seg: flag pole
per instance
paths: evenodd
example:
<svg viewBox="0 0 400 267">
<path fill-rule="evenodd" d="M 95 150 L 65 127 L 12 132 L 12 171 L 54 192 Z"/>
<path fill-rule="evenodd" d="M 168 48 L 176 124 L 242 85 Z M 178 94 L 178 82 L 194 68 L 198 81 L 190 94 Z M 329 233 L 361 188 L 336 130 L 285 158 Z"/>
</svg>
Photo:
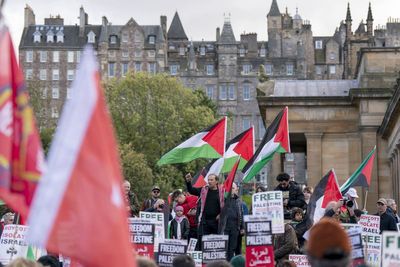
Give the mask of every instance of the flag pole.
<svg viewBox="0 0 400 267">
<path fill-rule="evenodd" d="M 364 205 L 363 210 L 366 210 L 366 207 L 368 195 L 368 190 L 366 190 L 365 198 L 364 201 Z"/>
</svg>

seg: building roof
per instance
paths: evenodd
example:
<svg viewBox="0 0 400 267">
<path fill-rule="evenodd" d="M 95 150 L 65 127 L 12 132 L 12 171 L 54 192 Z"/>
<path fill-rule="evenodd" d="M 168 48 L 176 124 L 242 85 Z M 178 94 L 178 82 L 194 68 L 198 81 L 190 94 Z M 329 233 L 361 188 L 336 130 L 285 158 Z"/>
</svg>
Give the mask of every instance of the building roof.
<svg viewBox="0 0 400 267">
<path fill-rule="evenodd" d="M 223 27 L 221 35 L 219 39 L 219 43 L 226 44 L 235 44 L 236 42 L 232 27 L 230 21 L 225 21 Z"/>
<path fill-rule="evenodd" d="M 357 80 L 275 80 L 274 91 L 272 96 L 277 97 L 315 97 L 344 96 L 348 96 L 351 88 L 358 88 L 358 84 Z"/>
<path fill-rule="evenodd" d="M 188 39 L 185 33 L 183 26 L 179 17 L 178 12 L 175 12 L 175 14 L 172 21 L 169 29 L 167 35 L 169 40 L 174 39 L 188 40 Z"/>
<path fill-rule="evenodd" d="M 367 21 L 373 21 L 373 19 L 371 7 L 371 3 L 369 3 L 369 5 L 367 17 Z"/>
<path fill-rule="evenodd" d="M 277 4 L 276 0 L 273 0 L 271 6 L 269 13 L 268 12 L 267 16 L 280 16 L 281 14 L 279 10 L 278 4 Z"/>
</svg>

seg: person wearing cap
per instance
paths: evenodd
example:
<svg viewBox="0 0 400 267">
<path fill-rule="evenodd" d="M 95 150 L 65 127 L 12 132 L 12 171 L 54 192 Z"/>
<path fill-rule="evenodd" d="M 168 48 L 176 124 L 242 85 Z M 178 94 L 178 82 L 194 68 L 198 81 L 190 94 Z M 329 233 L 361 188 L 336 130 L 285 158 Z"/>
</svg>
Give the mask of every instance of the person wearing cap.
<svg viewBox="0 0 400 267">
<path fill-rule="evenodd" d="M 335 220 L 331 218 L 326 218 L 324 217 L 310 229 L 309 239 L 306 247 L 307 255 L 310 265 L 314 267 L 347 267 L 351 266 L 351 256 L 352 248 L 347 234 L 342 226 Z"/>
<path fill-rule="evenodd" d="M 154 207 L 154 205 L 160 197 L 160 188 L 158 185 L 154 185 L 152 188 L 151 195 L 152 196 L 144 201 L 142 206 L 141 211 L 144 211 L 150 208 Z"/>
<path fill-rule="evenodd" d="M 181 206 L 176 206 L 175 209 L 175 218 L 171 221 L 170 228 L 170 239 L 188 240 L 189 233 L 190 227 L 188 219 L 184 216 L 183 211 L 184 213 L 184 208 Z"/>
<path fill-rule="evenodd" d="M 291 215 L 291 209 L 295 207 L 302 208 L 304 211 L 307 207 L 304 197 L 304 195 L 301 189 L 294 181 L 290 181 L 291 177 L 286 173 L 282 173 L 277 175 L 276 179 L 279 184 L 275 189 L 275 191 L 282 191 L 283 199 L 284 211 L 284 215 L 285 219 L 289 220 Z"/>
<path fill-rule="evenodd" d="M 387 208 L 387 202 L 385 198 L 380 198 L 377 202 L 377 211 L 378 211 L 375 215 L 381 216 L 380 217 L 380 232 L 387 231 L 397 231 L 395 218 L 389 214 L 388 215 Z"/>
<path fill-rule="evenodd" d="M 354 209 L 356 209 L 358 205 L 357 204 L 356 199 L 359 198 L 356 189 L 351 187 L 348 190 L 345 194 L 343 199 L 338 202 L 342 205 L 340 210 L 339 217 L 340 221 L 343 223 L 352 223 L 356 224 L 357 223 L 357 219 L 354 212 Z"/>
</svg>

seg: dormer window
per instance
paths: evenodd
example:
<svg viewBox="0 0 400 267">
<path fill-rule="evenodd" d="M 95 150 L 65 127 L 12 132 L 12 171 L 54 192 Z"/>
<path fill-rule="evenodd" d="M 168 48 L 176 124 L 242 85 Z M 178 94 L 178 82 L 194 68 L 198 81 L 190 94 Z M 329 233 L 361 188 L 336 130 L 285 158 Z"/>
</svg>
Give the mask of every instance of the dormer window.
<svg viewBox="0 0 400 267">
<path fill-rule="evenodd" d="M 88 39 L 88 43 L 95 43 L 95 33 L 92 31 L 90 31 L 87 35 Z"/>
<path fill-rule="evenodd" d="M 36 31 L 33 35 L 34 39 L 34 43 L 40 43 L 41 41 L 41 33 L 38 31 Z"/>
<path fill-rule="evenodd" d="M 185 47 L 181 46 L 179 49 L 179 55 L 184 56 L 185 54 Z"/>
<path fill-rule="evenodd" d="M 205 46 L 201 46 L 200 49 L 200 55 L 203 56 L 206 54 L 206 50 Z"/>
<path fill-rule="evenodd" d="M 53 43 L 54 41 L 54 33 L 50 30 L 47 34 L 47 43 Z"/>
<path fill-rule="evenodd" d="M 110 38 L 110 44 L 116 44 L 117 42 L 117 36 L 113 35 L 111 35 Z"/>
<path fill-rule="evenodd" d="M 260 51 L 260 55 L 261 57 L 265 57 L 266 55 L 266 49 L 265 48 L 261 48 Z"/>
<path fill-rule="evenodd" d="M 57 34 L 57 43 L 63 43 L 64 41 L 64 35 L 62 31 L 59 31 Z"/>
<path fill-rule="evenodd" d="M 155 36 L 149 36 L 149 44 L 155 44 Z"/>
<path fill-rule="evenodd" d="M 323 40 L 316 40 L 315 43 L 315 49 L 322 49 L 323 42 L 321 41 Z"/>
<path fill-rule="evenodd" d="M 244 48 L 240 48 L 239 51 L 239 53 L 240 57 L 244 57 L 245 55 L 245 49 Z"/>
</svg>

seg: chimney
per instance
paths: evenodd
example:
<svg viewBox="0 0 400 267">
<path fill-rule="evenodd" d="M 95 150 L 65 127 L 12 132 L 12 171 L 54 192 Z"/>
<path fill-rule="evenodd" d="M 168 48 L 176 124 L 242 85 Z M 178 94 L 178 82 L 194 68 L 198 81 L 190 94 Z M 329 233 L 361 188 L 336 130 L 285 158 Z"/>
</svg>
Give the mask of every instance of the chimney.
<svg viewBox="0 0 400 267">
<path fill-rule="evenodd" d="M 160 17 L 160 23 L 163 33 L 165 40 L 167 39 L 167 16 L 163 15 L 161 16 Z"/>
<path fill-rule="evenodd" d="M 216 29 L 216 41 L 218 42 L 220 38 L 220 29 L 218 26 Z"/>
<path fill-rule="evenodd" d="M 81 37 L 83 36 L 85 27 L 88 23 L 88 17 L 87 12 L 86 14 L 82 5 L 80 9 L 79 22 L 80 20 L 79 27 L 79 33 Z"/>
<path fill-rule="evenodd" d="M 26 5 L 25 9 L 24 10 L 24 27 L 26 28 L 31 25 L 35 25 L 35 15 L 32 9 L 29 5 Z"/>
</svg>

